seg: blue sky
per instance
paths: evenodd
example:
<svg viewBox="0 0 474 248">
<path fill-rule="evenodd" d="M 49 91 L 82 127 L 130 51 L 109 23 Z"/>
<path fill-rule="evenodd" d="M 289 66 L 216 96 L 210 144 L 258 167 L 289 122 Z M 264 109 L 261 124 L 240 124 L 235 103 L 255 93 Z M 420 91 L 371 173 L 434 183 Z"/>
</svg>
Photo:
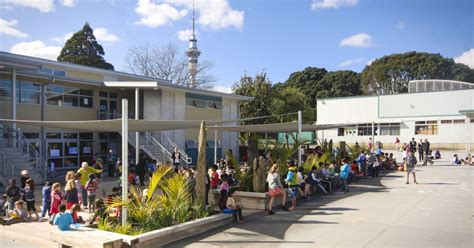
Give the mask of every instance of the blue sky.
<svg viewBox="0 0 474 248">
<path fill-rule="evenodd" d="M 329 70 L 352 70 L 360 72 L 370 60 L 392 53 L 411 51 L 420 51 L 438 53 L 474 67 L 474 1 L 470 0 L 253 0 L 196 0 L 198 46 L 202 53 L 200 59 L 212 61 L 214 65 L 211 72 L 217 79 L 218 90 L 226 90 L 245 73 L 252 75 L 264 69 L 274 83 L 286 80 L 290 73 L 303 69 L 308 66 L 324 67 Z M 78 31 L 87 20 L 90 24 L 98 40 L 104 47 L 107 60 L 115 65 L 116 70 L 127 71 L 125 58 L 129 48 L 146 43 L 164 45 L 170 42 L 178 44 L 183 51 L 187 48 L 187 41 L 180 40 L 178 32 L 191 28 L 191 0 L 0 0 L 0 50 L 54 59 L 68 34 Z"/>
</svg>

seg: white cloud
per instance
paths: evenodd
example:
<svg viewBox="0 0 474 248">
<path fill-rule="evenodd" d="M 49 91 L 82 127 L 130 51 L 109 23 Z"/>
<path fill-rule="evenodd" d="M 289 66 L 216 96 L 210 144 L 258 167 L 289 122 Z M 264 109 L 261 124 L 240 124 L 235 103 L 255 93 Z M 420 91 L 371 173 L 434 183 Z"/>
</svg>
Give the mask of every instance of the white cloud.
<svg viewBox="0 0 474 248">
<path fill-rule="evenodd" d="M 14 19 L 10 21 L 0 18 L 0 33 L 16 37 L 21 38 L 27 38 L 28 36 L 28 34 L 22 32 L 15 28 L 18 24 L 18 21 Z"/>
<path fill-rule="evenodd" d="M 370 66 L 376 59 L 377 58 L 373 58 L 369 60 L 368 60 L 366 64 L 368 66 Z"/>
<path fill-rule="evenodd" d="M 346 46 L 357 47 L 366 48 L 372 46 L 372 37 L 369 35 L 365 33 L 360 33 L 346 38 L 342 40 L 341 41 L 339 45 L 342 46 Z"/>
<path fill-rule="evenodd" d="M 219 92 L 228 93 L 232 93 L 232 91 L 231 87 L 228 86 L 216 85 L 212 87 L 211 90 Z"/>
<path fill-rule="evenodd" d="M 152 27 L 157 27 L 165 25 L 177 20 L 178 20 L 187 15 L 188 11 L 184 9 L 179 10 L 170 5 L 171 4 L 163 3 L 158 4 L 151 0 L 139 0 L 136 9 L 135 7 L 135 12 L 141 16 L 141 19 L 135 23 L 141 25 Z"/>
<path fill-rule="evenodd" d="M 72 37 L 73 33 L 71 32 L 69 32 L 62 36 L 57 36 L 52 38 L 51 40 L 55 41 L 57 43 L 62 45 L 63 44 L 69 39 Z"/>
<path fill-rule="evenodd" d="M 110 31 L 104 28 L 95 28 L 93 31 L 95 38 L 96 36 L 97 41 L 106 42 L 115 42 L 119 41 L 119 39 L 116 35 L 109 32 Z"/>
<path fill-rule="evenodd" d="M 20 7 L 26 7 L 35 8 L 43 12 L 49 12 L 54 10 L 54 0 L 2 0 L 2 4 L 13 7 L 19 6 Z"/>
<path fill-rule="evenodd" d="M 77 5 L 78 0 L 60 0 L 60 3 L 64 6 L 69 7 L 73 7 Z"/>
<path fill-rule="evenodd" d="M 361 63 L 366 59 L 362 58 L 356 58 L 358 59 L 350 60 L 346 60 L 342 62 L 337 66 L 341 67 L 345 67 L 355 64 L 359 64 Z"/>
<path fill-rule="evenodd" d="M 456 63 L 460 63 L 464 64 L 473 69 L 474 69 L 474 48 L 472 48 L 469 50 L 464 52 L 460 55 L 459 56 L 454 58 L 454 60 Z"/>
<path fill-rule="evenodd" d="M 190 38 L 192 34 L 192 29 L 187 29 L 185 30 L 181 30 L 177 32 L 178 39 L 182 41 L 188 41 Z M 197 35 L 199 33 L 196 29 L 195 34 Z"/>
<path fill-rule="evenodd" d="M 401 20 L 402 21 L 397 22 L 396 26 L 394 27 L 398 30 L 404 30 L 406 25 L 406 22 Z"/>
<path fill-rule="evenodd" d="M 359 1 L 357 0 L 313 0 L 313 2 L 311 4 L 311 8 L 312 10 L 325 9 L 333 8 L 336 9 L 342 7 L 352 7 L 358 4 Z"/>
<path fill-rule="evenodd" d="M 10 48 L 10 52 L 13 53 L 25 55 L 30 56 L 43 58 L 47 59 L 56 60 L 62 48 L 63 47 L 55 46 L 49 46 L 45 44 L 42 41 L 38 40 L 37 41 L 27 42 L 21 42 L 14 45 Z"/>
<path fill-rule="evenodd" d="M 135 23 L 151 27 L 157 27 L 172 23 L 181 19 L 192 11 L 193 2 L 188 0 L 164 0 L 160 2 L 157 0 L 139 0 L 135 12 L 141 16 L 141 20 Z M 195 2 L 195 8 L 197 16 L 197 23 L 213 30 L 218 30 L 223 28 L 232 27 L 232 26 L 240 30 L 243 28 L 244 18 L 244 11 L 233 10 L 228 0 L 201 0 Z"/>
</svg>

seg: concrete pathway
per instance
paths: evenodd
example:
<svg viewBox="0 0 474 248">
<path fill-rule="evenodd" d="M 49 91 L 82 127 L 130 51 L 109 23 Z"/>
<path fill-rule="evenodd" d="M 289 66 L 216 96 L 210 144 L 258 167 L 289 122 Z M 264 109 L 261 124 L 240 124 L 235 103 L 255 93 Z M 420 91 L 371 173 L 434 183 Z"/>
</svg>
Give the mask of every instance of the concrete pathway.
<svg viewBox="0 0 474 248">
<path fill-rule="evenodd" d="M 352 185 L 350 194 L 337 193 L 326 196 L 318 196 L 309 201 L 300 202 L 296 211 L 288 212 L 278 211 L 276 215 L 269 216 L 262 213 L 249 216 L 243 224 L 230 224 L 205 234 L 194 237 L 169 245 L 171 247 L 336 247 L 474 247 L 473 220 L 474 213 L 473 202 L 473 189 L 474 167 L 460 166 L 442 166 L 439 162 L 437 166 L 421 167 L 417 170 L 419 184 L 405 184 L 405 173 L 395 172 L 386 175 L 381 179 L 363 179 Z"/>
</svg>

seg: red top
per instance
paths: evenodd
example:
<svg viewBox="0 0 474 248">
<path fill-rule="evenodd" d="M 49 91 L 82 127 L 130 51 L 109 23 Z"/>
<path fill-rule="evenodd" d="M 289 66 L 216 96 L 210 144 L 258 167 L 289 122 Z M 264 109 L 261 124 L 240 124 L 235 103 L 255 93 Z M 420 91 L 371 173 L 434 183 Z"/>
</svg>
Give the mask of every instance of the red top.
<svg viewBox="0 0 474 248">
<path fill-rule="evenodd" d="M 210 179 L 210 186 L 213 187 L 217 187 L 218 185 L 219 180 L 219 176 L 217 172 L 214 171 L 214 173 L 213 171 Z"/>
</svg>

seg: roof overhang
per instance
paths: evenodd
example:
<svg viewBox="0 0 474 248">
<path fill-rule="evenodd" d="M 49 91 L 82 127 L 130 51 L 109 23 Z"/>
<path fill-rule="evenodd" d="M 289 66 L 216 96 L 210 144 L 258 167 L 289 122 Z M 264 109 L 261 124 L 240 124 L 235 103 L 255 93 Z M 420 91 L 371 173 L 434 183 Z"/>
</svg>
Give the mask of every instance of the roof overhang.
<svg viewBox="0 0 474 248">
<path fill-rule="evenodd" d="M 159 86 L 157 81 L 104 81 L 104 85 L 107 87 L 130 88 L 158 88 Z"/>
<path fill-rule="evenodd" d="M 474 119 L 474 109 L 470 110 L 460 110 L 459 113 L 466 116 L 471 119 Z"/>
</svg>

